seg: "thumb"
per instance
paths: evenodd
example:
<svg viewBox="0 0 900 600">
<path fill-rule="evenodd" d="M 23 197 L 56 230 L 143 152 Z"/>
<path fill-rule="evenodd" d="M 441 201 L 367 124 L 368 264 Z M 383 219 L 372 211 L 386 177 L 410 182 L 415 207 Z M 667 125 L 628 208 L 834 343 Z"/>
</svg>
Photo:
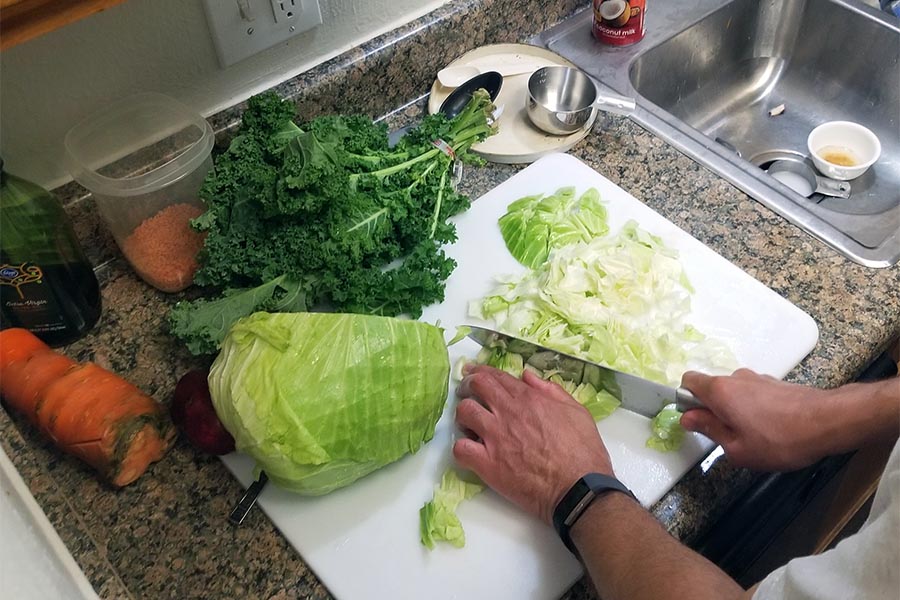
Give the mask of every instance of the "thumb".
<svg viewBox="0 0 900 600">
<path fill-rule="evenodd" d="M 733 439 L 735 435 L 733 430 L 710 411 L 706 409 L 693 409 L 684 413 L 680 419 L 680 423 L 684 429 L 700 433 L 711 439 L 721 445 L 725 444 Z"/>
<path fill-rule="evenodd" d="M 683 374 L 681 386 L 692 392 L 709 411 L 727 418 L 730 412 L 733 383 L 733 377 L 713 376 L 694 371 L 688 371 Z"/>
<path fill-rule="evenodd" d="M 710 389 L 713 381 L 713 377 L 697 371 L 688 371 L 682 374 L 681 386 L 691 391 L 696 396 L 705 402 L 710 395 Z"/>
</svg>

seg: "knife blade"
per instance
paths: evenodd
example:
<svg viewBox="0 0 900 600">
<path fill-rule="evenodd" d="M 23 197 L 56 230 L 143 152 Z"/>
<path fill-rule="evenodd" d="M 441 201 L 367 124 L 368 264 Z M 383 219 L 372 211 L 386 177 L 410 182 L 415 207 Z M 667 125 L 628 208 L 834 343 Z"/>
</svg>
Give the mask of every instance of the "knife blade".
<svg viewBox="0 0 900 600">
<path fill-rule="evenodd" d="M 468 336 L 484 348 L 501 348 L 505 351 L 521 355 L 525 363 L 542 371 L 553 370 L 559 373 L 562 378 L 577 384 L 590 383 L 597 389 L 604 389 L 620 401 L 622 408 L 652 419 L 665 405 L 673 403 L 680 412 L 704 406 L 686 387 L 675 388 L 632 375 L 513 336 L 490 329 L 467 324 L 470 329 Z"/>
</svg>

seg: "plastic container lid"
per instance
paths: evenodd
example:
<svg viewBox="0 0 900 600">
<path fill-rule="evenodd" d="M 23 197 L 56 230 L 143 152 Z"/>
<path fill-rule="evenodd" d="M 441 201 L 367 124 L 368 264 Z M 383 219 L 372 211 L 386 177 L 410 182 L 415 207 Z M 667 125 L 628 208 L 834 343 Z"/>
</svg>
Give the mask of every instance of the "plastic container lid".
<svg viewBox="0 0 900 600">
<path fill-rule="evenodd" d="M 75 180 L 94 193 L 110 196 L 134 196 L 153 192 L 175 182 L 194 171 L 209 157 L 214 141 L 214 132 L 206 120 L 181 103 L 165 95 L 156 93 L 143 93 L 123 99 L 88 117 L 72 128 L 64 137 L 66 166 Z"/>
</svg>

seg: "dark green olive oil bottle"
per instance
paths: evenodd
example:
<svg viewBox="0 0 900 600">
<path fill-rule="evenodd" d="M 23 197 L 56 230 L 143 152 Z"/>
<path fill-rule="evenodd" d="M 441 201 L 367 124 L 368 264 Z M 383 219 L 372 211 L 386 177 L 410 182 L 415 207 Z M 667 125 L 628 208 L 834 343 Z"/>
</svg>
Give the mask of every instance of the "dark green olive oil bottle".
<svg viewBox="0 0 900 600">
<path fill-rule="evenodd" d="M 61 346 L 75 341 L 95 325 L 101 313 L 101 300 L 98 281 L 77 240 L 70 220 L 58 199 L 40 186 L 5 172 L 0 158 L 0 329 L 19 327 L 28 329 L 50 346 Z"/>
</svg>

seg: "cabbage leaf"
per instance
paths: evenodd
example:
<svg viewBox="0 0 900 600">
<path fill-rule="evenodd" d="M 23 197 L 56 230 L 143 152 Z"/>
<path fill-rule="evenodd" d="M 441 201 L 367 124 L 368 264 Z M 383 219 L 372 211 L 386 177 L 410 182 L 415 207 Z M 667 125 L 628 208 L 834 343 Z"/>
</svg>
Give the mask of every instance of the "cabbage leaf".
<svg viewBox="0 0 900 600">
<path fill-rule="evenodd" d="M 581 241 L 585 242 L 608 232 L 606 209 L 600 201 L 599 191 L 592 187 L 577 198 L 574 187 L 562 187 L 549 196 L 539 195 L 524 197 L 510 204 L 506 213 L 498 222 L 503 239 L 511 253 L 521 264 L 531 268 L 536 268 L 544 263 L 552 249 Z"/>
<path fill-rule="evenodd" d="M 218 417 L 235 439 L 237 450 L 250 455 L 275 484 L 305 495 L 323 495 L 419 449 L 432 438 L 447 397 L 450 366 L 442 329 L 426 323 L 377 316 L 319 313 L 260 313 L 239 320 L 231 329 L 209 373 L 210 392 Z"/>
<path fill-rule="evenodd" d="M 577 384 L 570 379 L 565 379 L 559 374 L 550 375 L 549 380 L 558 384 L 590 412 L 595 421 L 599 421 L 611 415 L 621 403 L 616 397 L 604 388 L 597 389 L 592 383 L 584 381 Z"/>
<path fill-rule="evenodd" d="M 465 533 L 456 511 L 461 502 L 471 498 L 481 492 L 484 488 L 484 484 L 468 482 L 461 479 L 453 469 L 447 469 L 443 474 L 440 485 L 435 487 L 433 499 L 425 504 L 420 510 L 420 537 L 422 544 L 431 549 L 435 548 L 435 541 L 446 541 L 459 548 L 465 545 Z"/>
<path fill-rule="evenodd" d="M 651 424 L 652 436 L 646 441 L 646 446 L 659 451 L 666 452 L 677 450 L 681 445 L 685 435 L 685 431 L 680 424 L 680 420 L 682 413 L 675 409 L 675 404 L 670 404 L 666 406 L 652 419 Z"/>
</svg>

